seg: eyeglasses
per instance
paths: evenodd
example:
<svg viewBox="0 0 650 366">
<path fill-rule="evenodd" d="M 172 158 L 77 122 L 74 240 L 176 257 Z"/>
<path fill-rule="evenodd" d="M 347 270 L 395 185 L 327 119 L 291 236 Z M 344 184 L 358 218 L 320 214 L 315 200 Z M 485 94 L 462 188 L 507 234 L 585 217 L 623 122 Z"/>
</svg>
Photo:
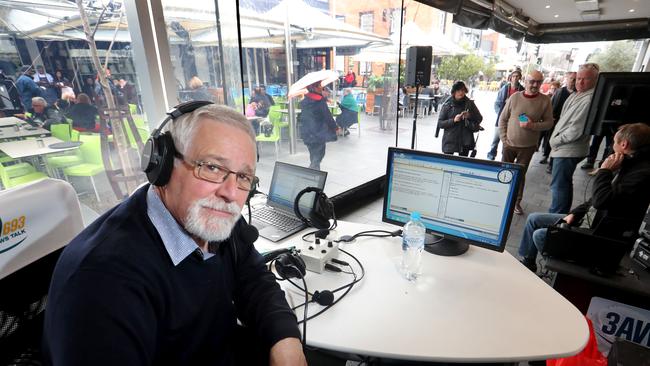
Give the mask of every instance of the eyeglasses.
<svg viewBox="0 0 650 366">
<path fill-rule="evenodd" d="M 579 68 L 582 69 L 588 68 L 595 69 L 597 71 L 599 71 L 599 65 L 595 63 L 587 63 L 580 65 Z"/>
<path fill-rule="evenodd" d="M 196 178 L 215 183 L 224 183 L 232 173 L 236 178 L 237 188 L 246 191 L 250 191 L 259 182 L 259 178 L 253 175 L 245 173 L 233 171 L 223 166 L 207 161 L 187 161 L 181 154 L 177 153 L 177 157 L 190 166 L 194 167 L 194 173 Z"/>
</svg>

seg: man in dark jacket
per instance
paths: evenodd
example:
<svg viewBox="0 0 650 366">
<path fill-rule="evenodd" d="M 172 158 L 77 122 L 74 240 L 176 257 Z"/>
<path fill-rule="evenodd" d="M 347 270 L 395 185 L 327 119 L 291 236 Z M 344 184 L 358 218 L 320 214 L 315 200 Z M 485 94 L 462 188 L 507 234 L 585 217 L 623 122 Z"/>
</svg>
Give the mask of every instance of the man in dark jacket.
<svg viewBox="0 0 650 366">
<path fill-rule="evenodd" d="M 16 82 L 16 87 L 18 91 L 20 98 L 23 107 L 26 112 L 32 109 L 32 98 L 42 96 L 42 91 L 39 87 L 34 81 L 32 77 L 34 73 L 34 69 L 29 66 L 23 66 L 20 71 L 21 71 L 21 75 Z"/>
<path fill-rule="evenodd" d="M 451 96 L 443 105 L 439 114 L 438 127 L 444 130 L 442 142 L 442 151 L 446 154 L 452 154 L 457 153 L 461 156 L 468 156 L 470 151 L 475 148 L 475 144 L 474 133 L 479 131 L 482 116 L 479 111 L 474 102 L 466 96 L 467 88 L 462 81 L 457 81 L 452 87 L 451 92 Z"/>
<path fill-rule="evenodd" d="M 327 142 L 336 141 L 336 131 L 337 125 L 322 94 L 323 87 L 317 82 L 307 87 L 308 92 L 300 103 L 301 112 L 299 118 L 301 137 L 309 152 L 310 156 L 310 168 L 320 170 L 320 164 L 324 157 Z"/>
<path fill-rule="evenodd" d="M 255 137 L 250 125 L 241 113 L 227 107 L 212 104 L 183 115 L 168 124 L 174 148 L 170 152 L 175 156 L 168 181 L 142 187 L 126 200 L 103 215 L 75 238 L 62 253 L 54 272 L 48 298 L 44 327 L 43 352 L 47 364 L 58 365 L 232 365 L 235 335 L 238 318 L 269 349 L 270 365 L 306 365 L 295 317 L 273 275 L 267 270 L 263 258 L 252 245 L 258 234 L 240 217 L 242 206 L 257 179 L 254 175 L 256 158 Z"/>
<path fill-rule="evenodd" d="M 534 213 L 528 216 L 519 250 L 522 259 L 522 263 L 532 270 L 536 270 L 536 254 L 544 248 L 546 234 L 546 229 L 562 219 L 569 225 L 595 228 L 606 218 L 612 218 L 625 221 L 634 231 L 638 229 L 650 202 L 650 133 L 650 126 L 642 123 L 622 125 L 614 137 L 614 153 L 605 160 L 596 174 L 594 179 L 592 197 L 587 201 L 573 209 L 568 215 L 548 213 Z"/>
<path fill-rule="evenodd" d="M 494 160 L 497 154 L 497 151 L 500 140 L 498 125 L 499 117 L 509 97 L 516 92 L 525 90 L 524 88 L 520 83 L 522 76 L 521 72 L 517 69 L 509 75 L 509 82 L 499 90 L 494 106 L 497 117 L 495 125 L 496 127 L 491 145 L 490 151 L 488 152 L 487 157 L 490 160 Z"/>
</svg>

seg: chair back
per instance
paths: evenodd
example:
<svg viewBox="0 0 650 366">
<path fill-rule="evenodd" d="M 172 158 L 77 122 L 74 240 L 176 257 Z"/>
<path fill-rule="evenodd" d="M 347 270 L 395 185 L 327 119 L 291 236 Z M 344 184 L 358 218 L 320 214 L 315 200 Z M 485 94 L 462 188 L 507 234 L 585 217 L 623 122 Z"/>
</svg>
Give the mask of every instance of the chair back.
<svg viewBox="0 0 650 366">
<path fill-rule="evenodd" d="M 0 217 L 3 229 L 0 233 L 0 318 L 0 364 L 38 364 L 29 361 L 38 361 L 45 305 L 49 286 L 54 267 L 62 250 L 83 228 L 81 212 L 76 193 L 70 184 L 64 181 L 51 179 L 45 179 L 37 182 L 0 192 Z M 19 357 L 21 362 L 16 363 Z"/>
<path fill-rule="evenodd" d="M 72 129 L 71 132 L 71 141 L 79 141 L 80 136 L 80 132 L 78 130 Z"/>
<path fill-rule="evenodd" d="M 103 166 L 103 163 L 101 149 L 101 139 L 99 134 L 81 134 L 78 140 L 84 143 L 79 147 L 80 153 L 85 163 L 95 164 L 99 164 Z"/>
<path fill-rule="evenodd" d="M 2 187 L 6 188 L 11 186 L 10 178 L 8 173 L 2 163 L 0 163 L 0 182 L 2 183 Z M 2 227 L 0 227 L 0 236 L 2 233 Z"/>
<path fill-rule="evenodd" d="M 54 124 L 50 126 L 50 130 L 52 135 L 53 136 L 60 139 L 64 141 L 70 141 L 71 139 L 71 129 L 69 124 L 65 123 L 60 123 L 62 124 Z"/>
</svg>

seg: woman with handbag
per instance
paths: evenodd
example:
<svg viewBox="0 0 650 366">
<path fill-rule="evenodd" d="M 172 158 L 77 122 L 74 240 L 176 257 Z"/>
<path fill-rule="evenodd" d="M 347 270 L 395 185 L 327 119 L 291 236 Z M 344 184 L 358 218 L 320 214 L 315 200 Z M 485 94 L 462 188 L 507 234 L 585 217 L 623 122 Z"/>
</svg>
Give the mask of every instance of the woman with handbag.
<svg viewBox="0 0 650 366">
<path fill-rule="evenodd" d="M 442 151 L 446 154 L 452 154 L 457 153 L 461 156 L 468 156 L 469 152 L 475 148 L 475 144 L 474 133 L 481 129 L 480 124 L 483 118 L 474 102 L 466 96 L 468 90 L 463 81 L 458 81 L 453 84 L 451 91 L 451 97 L 442 105 L 439 116 L 438 127 L 444 130 L 442 142 Z"/>
</svg>

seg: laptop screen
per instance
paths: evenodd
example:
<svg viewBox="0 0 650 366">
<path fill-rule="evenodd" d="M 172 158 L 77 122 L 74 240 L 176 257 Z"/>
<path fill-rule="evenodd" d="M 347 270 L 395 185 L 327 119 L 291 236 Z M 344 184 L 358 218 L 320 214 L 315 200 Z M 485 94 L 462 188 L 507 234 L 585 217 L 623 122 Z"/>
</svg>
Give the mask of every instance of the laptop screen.
<svg viewBox="0 0 650 366">
<path fill-rule="evenodd" d="M 276 162 L 270 187 L 268 197 L 267 204 L 274 207 L 293 212 L 293 206 L 295 198 L 300 191 L 308 187 L 316 187 L 324 190 L 327 172 L 320 171 L 290 164 L 280 162 Z M 301 213 L 307 213 L 312 209 L 315 197 L 314 193 L 304 194 L 301 199 L 300 204 Z"/>
</svg>

